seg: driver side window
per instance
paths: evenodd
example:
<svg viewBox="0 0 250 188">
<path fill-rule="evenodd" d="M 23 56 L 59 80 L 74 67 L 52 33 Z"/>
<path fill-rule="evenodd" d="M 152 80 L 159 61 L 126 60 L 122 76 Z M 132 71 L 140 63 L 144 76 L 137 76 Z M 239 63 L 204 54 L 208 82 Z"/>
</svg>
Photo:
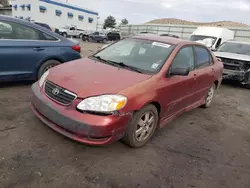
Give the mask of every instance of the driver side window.
<svg viewBox="0 0 250 188">
<path fill-rule="evenodd" d="M 174 69 L 188 69 L 193 70 L 194 68 L 194 56 L 193 47 L 189 46 L 187 47 L 183 47 L 176 55 L 172 63 L 171 68 Z"/>
</svg>

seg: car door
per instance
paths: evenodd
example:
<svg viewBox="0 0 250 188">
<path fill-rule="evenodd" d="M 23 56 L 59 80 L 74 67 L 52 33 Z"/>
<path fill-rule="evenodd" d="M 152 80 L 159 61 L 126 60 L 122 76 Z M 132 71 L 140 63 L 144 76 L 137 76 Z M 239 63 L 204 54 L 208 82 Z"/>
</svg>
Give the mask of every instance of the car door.
<svg viewBox="0 0 250 188">
<path fill-rule="evenodd" d="M 215 75 L 214 64 L 213 59 L 211 54 L 209 50 L 202 46 L 196 46 L 194 47 L 195 55 L 195 60 L 196 58 L 195 65 L 197 78 L 197 82 L 195 86 L 195 97 L 198 101 L 205 97 L 207 93 L 209 88 L 211 87 L 215 80 L 214 73 Z"/>
<path fill-rule="evenodd" d="M 191 46 L 183 46 L 176 55 L 171 64 L 169 71 L 169 73 L 171 73 L 171 69 L 177 68 L 184 69 L 189 69 L 190 71 L 188 75 L 183 76 L 175 75 L 171 76 L 167 76 L 164 82 L 163 96 L 165 96 L 163 100 L 164 108 L 163 117 L 167 118 L 176 114 L 177 114 L 183 110 L 187 107 L 193 104 L 194 100 L 193 98 L 194 90 L 196 82 L 196 72 L 194 69 L 195 61 L 193 47 Z"/>
<path fill-rule="evenodd" d="M 0 21 L 0 28 L 7 28 L 9 31 L 4 31 L 0 29 L 0 80 L 18 79 L 22 79 L 29 78 L 34 72 L 39 62 L 43 59 L 46 54 L 46 48 L 43 44 L 45 43 L 40 41 L 40 37 L 41 33 L 37 30 L 28 26 L 18 23 L 7 21 Z"/>
<path fill-rule="evenodd" d="M 75 36 L 75 28 L 74 27 L 70 27 L 68 31 L 68 35 L 71 36 Z"/>
</svg>

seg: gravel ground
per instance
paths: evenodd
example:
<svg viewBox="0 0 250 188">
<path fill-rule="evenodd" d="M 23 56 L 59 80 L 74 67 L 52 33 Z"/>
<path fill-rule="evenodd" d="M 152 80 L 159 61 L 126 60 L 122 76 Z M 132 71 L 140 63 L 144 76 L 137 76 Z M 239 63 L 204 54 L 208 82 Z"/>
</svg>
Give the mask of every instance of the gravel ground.
<svg viewBox="0 0 250 188">
<path fill-rule="evenodd" d="M 74 142 L 54 132 L 38 120 L 30 111 L 29 104 L 31 96 L 30 83 L 13 83 L 1 85 L 0 91 L 0 188 L 68 188 L 167 188 L 218 188 L 222 187 L 231 188 L 250 188 L 250 108 L 249 91 L 236 85 L 224 84 L 217 93 L 214 103 L 210 109 L 204 109 L 200 108 L 187 113 L 167 125 L 164 129 L 158 130 L 152 141 L 144 147 L 139 149 L 132 149 L 119 142 L 103 147 L 91 147 Z M 83 47 L 83 56 L 94 53 L 102 44 L 85 43 Z"/>
</svg>

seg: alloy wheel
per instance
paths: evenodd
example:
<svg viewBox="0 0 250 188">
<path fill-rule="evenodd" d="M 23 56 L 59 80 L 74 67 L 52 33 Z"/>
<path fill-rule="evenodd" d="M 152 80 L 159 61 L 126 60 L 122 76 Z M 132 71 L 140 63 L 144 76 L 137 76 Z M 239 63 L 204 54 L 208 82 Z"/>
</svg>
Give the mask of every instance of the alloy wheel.
<svg viewBox="0 0 250 188">
<path fill-rule="evenodd" d="M 155 117 L 153 113 L 151 112 L 146 112 L 140 117 L 138 121 L 136 130 L 135 131 L 135 137 L 137 141 L 142 142 L 146 140 L 151 134 L 154 129 L 155 123 Z"/>
</svg>

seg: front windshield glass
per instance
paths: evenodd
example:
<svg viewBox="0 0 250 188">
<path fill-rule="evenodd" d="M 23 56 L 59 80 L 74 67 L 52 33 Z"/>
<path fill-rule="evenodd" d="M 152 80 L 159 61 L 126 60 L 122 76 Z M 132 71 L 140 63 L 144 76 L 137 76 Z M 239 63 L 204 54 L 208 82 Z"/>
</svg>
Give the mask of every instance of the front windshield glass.
<svg viewBox="0 0 250 188">
<path fill-rule="evenodd" d="M 201 41 L 205 39 L 210 38 L 212 39 L 212 46 L 214 44 L 217 38 L 216 37 L 208 36 L 196 35 L 192 35 L 191 37 L 190 35 L 190 40 L 193 41 Z"/>
<path fill-rule="evenodd" d="M 243 54 L 250 55 L 250 44 L 236 43 L 231 42 L 228 42 L 224 43 L 219 47 L 217 51 L 220 52 L 227 52 L 232 53 Z"/>
<path fill-rule="evenodd" d="M 103 50 L 94 55 L 94 57 L 98 57 L 100 59 L 108 61 L 112 61 L 113 63 L 122 64 L 128 67 L 132 67 L 137 69 L 144 73 L 155 73 L 159 71 L 174 48 L 174 45 L 158 42 L 146 40 L 136 39 L 125 39 L 107 47 Z"/>
</svg>

